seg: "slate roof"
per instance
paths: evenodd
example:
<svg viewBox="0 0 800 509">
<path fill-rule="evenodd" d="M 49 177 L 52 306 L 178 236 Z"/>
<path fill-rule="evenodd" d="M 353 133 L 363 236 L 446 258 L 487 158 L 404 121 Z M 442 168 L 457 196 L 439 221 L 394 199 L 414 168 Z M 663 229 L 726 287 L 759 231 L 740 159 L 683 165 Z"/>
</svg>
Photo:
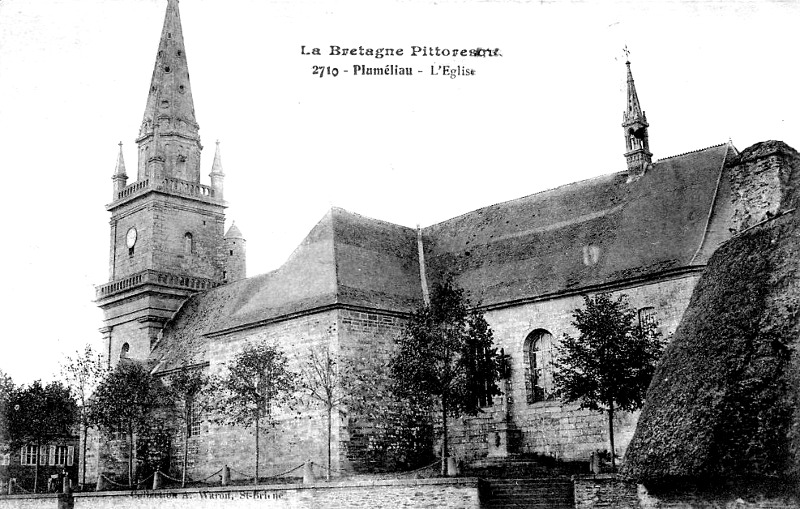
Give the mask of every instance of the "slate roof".
<svg viewBox="0 0 800 509">
<path fill-rule="evenodd" d="M 448 271 L 469 294 L 473 303 L 492 305 L 520 299 L 551 294 L 688 266 L 703 241 L 719 175 L 726 157 L 733 148 L 728 145 L 720 145 L 659 161 L 638 180 L 627 184 L 625 172 L 603 176 L 480 209 L 423 229 L 429 274 L 434 278 Z M 710 248 L 693 260 L 695 264 L 702 264 L 710 253 Z"/>
<path fill-rule="evenodd" d="M 709 213 L 717 191 L 717 182 L 725 160 L 734 149 L 725 144 L 658 161 L 640 180 L 628 183 L 626 172 L 599 177 L 483 208 L 423 229 L 428 280 L 432 282 L 448 270 L 476 304 L 491 305 L 556 293 L 703 263 L 715 246 L 701 250 L 709 225 Z M 275 271 L 226 285 L 191 297 L 167 325 L 150 358 L 162 361 L 160 371 L 177 364 L 191 364 L 205 359 L 204 335 L 272 320 L 321 307 L 341 304 L 408 313 L 422 301 L 416 230 L 333 208 L 313 229 L 284 264 Z"/>
<path fill-rule="evenodd" d="M 371 219 L 334 207 L 312 230 L 284 264 L 275 271 L 229 284 L 192 296 L 167 324 L 151 355 L 158 364 L 157 371 L 165 371 L 181 365 L 190 365 L 205 361 L 208 334 L 270 320 L 334 304 L 343 304 L 407 312 L 412 310 L 421 299 L 421 292 L 415 230 L 386 222 Z"/>
<path fill-rule="evenodd" d="M 229 239 L 234 239 L 232 238 L 240 239 L 244 238 L 242 233 L 236 225 L 234 221 L 226 233 L 225 232 L 224 238 Z"/>
</svg>

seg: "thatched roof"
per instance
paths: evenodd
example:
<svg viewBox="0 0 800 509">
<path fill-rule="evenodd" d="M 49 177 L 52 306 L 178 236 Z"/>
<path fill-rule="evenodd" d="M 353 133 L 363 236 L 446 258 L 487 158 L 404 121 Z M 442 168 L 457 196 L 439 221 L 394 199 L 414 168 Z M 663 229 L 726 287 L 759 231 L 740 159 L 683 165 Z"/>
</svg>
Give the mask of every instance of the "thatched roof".
<svg viewBox="0 0 800 509">
<path fill-rule="evenodd" d="M 689 306 L 654 376 L 633 438 L 626 453 L 625 472 L 642 481 L 663 481 L 675 478 L 692 478 L 796 475 L 800 464 L 798 456 L 800 416 L 798 412 L 800 359 L 800 216 L 795 210 L 742 233 L 719 248 L 710 261 L 694 292 Z"/>
</svg>

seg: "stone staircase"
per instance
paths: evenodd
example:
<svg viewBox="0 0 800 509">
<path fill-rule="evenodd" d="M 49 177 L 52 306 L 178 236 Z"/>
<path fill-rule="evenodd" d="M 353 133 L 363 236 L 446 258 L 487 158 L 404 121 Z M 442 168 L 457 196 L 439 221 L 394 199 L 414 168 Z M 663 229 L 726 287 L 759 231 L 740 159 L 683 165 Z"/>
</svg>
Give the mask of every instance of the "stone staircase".
<svg viewBox="0 0 800 509">
<path fill-rule="evenodd" d="M 494 478 L 487 479 L 488 491 L 486 499 L 482 507 L 494 509 L 574 509 L 574 486 L 572 480 L 565 478 L 541 478 L 505 479 Z"/>
</svg>

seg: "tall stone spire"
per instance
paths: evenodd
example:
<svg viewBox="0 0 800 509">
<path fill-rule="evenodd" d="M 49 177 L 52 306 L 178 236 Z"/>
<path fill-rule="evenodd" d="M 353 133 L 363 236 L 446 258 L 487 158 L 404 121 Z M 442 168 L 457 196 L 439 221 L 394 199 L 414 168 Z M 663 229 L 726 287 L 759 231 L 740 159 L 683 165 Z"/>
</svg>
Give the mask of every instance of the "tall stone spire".
<svg viewBox="0 0 800 509">
<path fill-rule="evenodd" d="M 127 176 L 123 156 L 122 143 L 120 140 L 119 145 L 119 152 L 114 173 L 112 177 L 113 185 L 113 196 L 112 201 L 118 199 L 118 193 L 126 186 L 127 180 Z"/>
<path fill-rule="evenodd" d="M 224 173 L 221 161 L 220 146 L 219 140 L 217 140 L 215 154 L 211 171 L 209 175 L 211 180 L 211 185 L 217 193 L 219 198 L 221 199 L 223 195 L 224 183 Z"/>
<path fill-rule="evenodd" d="M 645 113 L 641 109 L 633 78 L 629 61 L 626 61 L 627 73 L 627 108 L 623 115 L 623 126 L 625 135 L 626 151 L 625 156 L 630 180 L 635 180 L 642 176 L 652 162 L 652 154 L 649 150 L 648 125 Z"/>
<path fill-rule="evenodd" d="M 194 109 L 178 4 L 178 0 L 168 0 L 165 17 L 141 128 L 137 141 L 139 149 L 138 180 L 152 178 L 158 180 L 165 178 L 172 178 L 193 182 L 200 182 L 200 153 L 202 149 Z"/>
</svg>

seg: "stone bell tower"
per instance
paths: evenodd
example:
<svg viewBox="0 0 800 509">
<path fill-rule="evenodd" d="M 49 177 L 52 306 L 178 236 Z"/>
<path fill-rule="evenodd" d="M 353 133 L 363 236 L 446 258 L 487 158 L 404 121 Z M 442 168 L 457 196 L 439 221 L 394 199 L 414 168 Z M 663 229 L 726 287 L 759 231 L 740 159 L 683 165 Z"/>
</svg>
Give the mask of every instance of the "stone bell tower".
<svg viewBox="0 0 800 509">
<path fill-rule="evenodd" d="M 200 159 L 202 148 L 193 103 L 186 55 L 177 0 L 168 0 L 165 17 L 140 132 L 136 140 L 138 155 L 136 182 L 128 184 L 121 148 L 113 178 L 112 202 L 106 207 L 110 214 L 109 282 L 97 287 L 97 302 L 104 312 L 104 352 L 111 367 L 124 357 L 145 361 L 163 325 L 191 294 L 218 286 L 224 282 L 224 208 L 221 168 L 212 171 L 211 185 L 201 184 Z"/>
</svg>

